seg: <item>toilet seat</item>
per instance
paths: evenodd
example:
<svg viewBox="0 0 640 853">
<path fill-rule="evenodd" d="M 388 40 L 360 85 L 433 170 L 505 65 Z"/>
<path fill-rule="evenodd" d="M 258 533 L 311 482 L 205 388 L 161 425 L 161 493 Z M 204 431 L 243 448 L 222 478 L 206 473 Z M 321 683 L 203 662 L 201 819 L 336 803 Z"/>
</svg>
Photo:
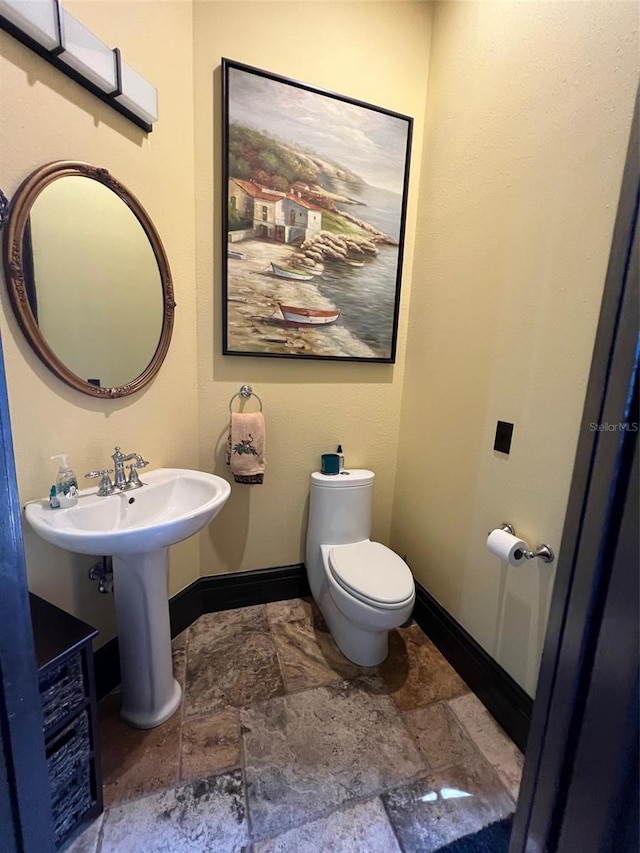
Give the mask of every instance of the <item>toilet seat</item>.
<svg viewBox="0 0 640 853">
<path fill-rule="evenodd" d="M 413 597 L 415 593 L 414 581 L 410 569 L 400 557 L 384 545 L 367 540 L 357 543 L 335 546 L 330 549 L 328 556 L 328 563 L 332 576 L 341 587 L 356 598 L 372 606 L 384 609 L 398 609 L 405 606 Z"/>
</svg>

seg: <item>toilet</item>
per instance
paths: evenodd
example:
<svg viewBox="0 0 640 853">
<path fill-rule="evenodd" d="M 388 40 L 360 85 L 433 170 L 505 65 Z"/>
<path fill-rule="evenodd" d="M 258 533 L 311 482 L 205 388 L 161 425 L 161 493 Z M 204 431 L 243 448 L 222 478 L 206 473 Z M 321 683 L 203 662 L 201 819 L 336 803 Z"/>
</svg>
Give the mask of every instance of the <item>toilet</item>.
<svg viewBox="0 0 640 853">
<path fill-rule="evenodd" d="M 306 549 L 306 570 L 312 594 L 337 644 L 345 656 L 357 665 L 374 666 L 382 662 L 388 655 L 388 632 L 406 622 L 411 616 L 415 599 L 415 587 L 410 569 L 398 555 L 382 544 L 370 540 L 373 485 L 375 474 L 367 469 L 343 470 L 335 476 L 315 472 L 311 476 L 309 515 Z"/>
</svg>

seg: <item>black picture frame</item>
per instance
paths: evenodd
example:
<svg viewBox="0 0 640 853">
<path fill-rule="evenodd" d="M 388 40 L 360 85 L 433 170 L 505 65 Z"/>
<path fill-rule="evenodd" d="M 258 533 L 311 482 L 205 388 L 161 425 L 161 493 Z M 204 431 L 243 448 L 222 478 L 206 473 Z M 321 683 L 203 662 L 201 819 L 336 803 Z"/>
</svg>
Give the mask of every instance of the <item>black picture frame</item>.
<svg viewBox="0 0 640 853">
<path fill-rule="evenodd" d="M 237 62 L 222 59 L 222 182 L 223 192 L 222 289 L 223 355 L 395 363 L 396 354 L 413 118 Z"/>
</svg>

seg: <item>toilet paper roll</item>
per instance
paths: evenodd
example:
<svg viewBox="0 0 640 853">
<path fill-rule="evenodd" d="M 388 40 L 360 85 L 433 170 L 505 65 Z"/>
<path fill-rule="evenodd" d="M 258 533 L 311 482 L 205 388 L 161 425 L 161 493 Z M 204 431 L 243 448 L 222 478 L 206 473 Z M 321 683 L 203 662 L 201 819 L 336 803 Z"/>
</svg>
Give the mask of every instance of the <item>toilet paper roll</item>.
<svg viewBox="0 0 640 853">
<path fill-rule="evenodd" d="M 512 566 L 519 566 L 526 561 L 525 553 L 528 549 L 527 544 L 522 540 L 502 529 L 494 529 L 489 535 L 487 539 L 487 546 L 488 550 L 503 560 L 508 562 Z"/>
</svg>

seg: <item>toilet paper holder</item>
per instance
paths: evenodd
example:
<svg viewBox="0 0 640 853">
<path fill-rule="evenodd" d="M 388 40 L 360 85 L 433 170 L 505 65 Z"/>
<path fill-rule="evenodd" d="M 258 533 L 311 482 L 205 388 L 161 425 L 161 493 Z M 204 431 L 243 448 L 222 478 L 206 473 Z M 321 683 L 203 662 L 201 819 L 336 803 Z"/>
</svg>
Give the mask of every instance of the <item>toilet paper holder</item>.
<svg viewBox="0 0 640 853">
<path fill-rule="evenodd" d="M 544 563 L 550 563 L 554 561 L 555 555 L 551 547 L 543 543 L 539 545 L 535 551 L 531 550 L 525 550 L 523 553 L 526 559 L 530 560 L 539 557 Z M 504 522 L 499 527 L 499 529 L 503 530 L 511 535 L 516 536 L 515 529 L 509 522 Z"/>
</svg>

